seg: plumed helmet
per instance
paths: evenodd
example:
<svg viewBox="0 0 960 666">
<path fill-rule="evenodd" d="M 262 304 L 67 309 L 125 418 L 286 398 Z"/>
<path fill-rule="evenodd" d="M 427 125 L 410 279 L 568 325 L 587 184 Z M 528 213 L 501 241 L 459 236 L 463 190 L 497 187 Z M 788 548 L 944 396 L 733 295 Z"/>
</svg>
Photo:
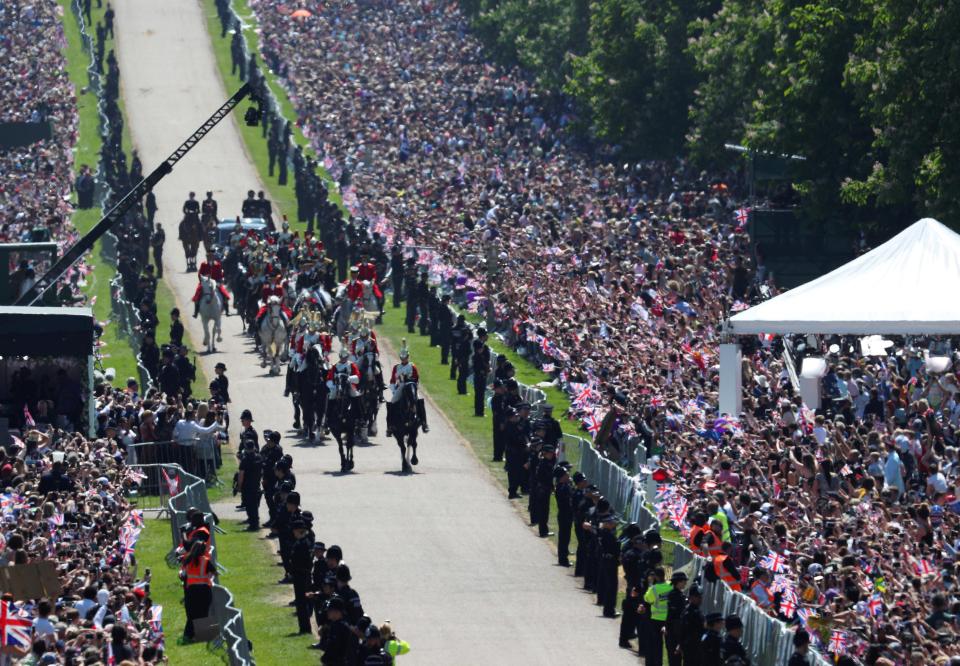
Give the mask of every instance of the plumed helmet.
<svg viewBox="0 0 960 666">
<path fill-rule="evenodd" d="M 345 348 L 341 348 L 339 351 L 339 359 L 342 361 L 347 360 L 349 357 L 349 351 Z"/>
<path fill-rule="evenodd" d="M 402 340 L 402 345 L 399 351 L 399 355 L 400 359 L 409 359 L 410 353 L 409 355 L 409 350 L 407 346 L 407 342 L 404 337 Z"/>
</svg>

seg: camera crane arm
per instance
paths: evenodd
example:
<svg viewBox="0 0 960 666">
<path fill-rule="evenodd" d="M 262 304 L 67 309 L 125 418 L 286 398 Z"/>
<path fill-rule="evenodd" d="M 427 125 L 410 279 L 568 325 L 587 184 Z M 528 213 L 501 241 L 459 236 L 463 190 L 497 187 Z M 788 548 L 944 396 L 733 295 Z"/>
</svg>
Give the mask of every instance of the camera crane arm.
<svg viewBox="0 0 960 666">
<path fill-rule="evenodd" d="M 251 85 L 247 82 L 216 111 L 162 163 L 143 179 L 106 213 L 96 225 L 65 252 L 41 278 L 32 287 L 16 300 L 15 306 L 28 306 L 37 304 L 45 292 L 55 285 L 72 266 L 144 196 L 153 187 L 172 171 L 173 167 L 202 139 L 248 96 L 258 103 L 262 102 L 257 98 Z M 251 121 L 255 113 L 258 124 L 262 110 L 251 108 L 247 111 L 247 123 Z"/>
</svg>

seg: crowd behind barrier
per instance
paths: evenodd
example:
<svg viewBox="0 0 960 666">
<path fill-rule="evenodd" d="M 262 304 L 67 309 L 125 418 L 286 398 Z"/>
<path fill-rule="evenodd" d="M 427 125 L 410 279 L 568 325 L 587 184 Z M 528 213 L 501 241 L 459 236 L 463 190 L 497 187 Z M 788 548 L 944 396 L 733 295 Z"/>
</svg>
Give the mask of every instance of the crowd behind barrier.
<svg viewBox="0 0 960 666">
<path fill-rule="evenodd" d="M 187 513 L 188 508 L 195 508 L 201 511 L 210 530 L 211 558 L 216 570 L 210 614 L 216 620 L 220 637 L 219 644 L 225 649 L 230 666 L 253 666 L 255 661 L 251 653 L 251 645 L 245 633 L 242 611 L 235 607 L 232 594 L 219 580 L 223 568 L 216 558 L 216 546 L 217 520 L 212 511 L 207 494 L 207 488 L 204 479 L 191 474 L 176 464 L 133 464 L 132 468 L 149 477 L 156 476 L 159 470 L 163 470 L 167 478 L 176 480 L 178 492 L 169 496 L 166 502 L 166 511 L 169 515 L 171 530 L 171 550 L 167 560 L 175 562 L 175 553 L 183 540 L 183 531 L 190 523 Z"/>
<path fill-rule="evenodd" d="M 703 593 L 703 612 L 721 612 L 725 616 L 736 614 L 743 620 L 745 627 L 742 643 L 756 664 L 774 666 L 787 663 L 793 651 L 793 632 L 783 623 L 762 610 L 752 599 L 742 593 L 733 591 L 720 581 L 712 582 L 701 577 L 708 560 L 695 554 L 682 543 L 673 543 L 673 561 L 668 563 L 674 570 L 685 570 L 692 580 L 699 580 Z M 641 531 L 662 526 L 651 510 L 652 499 L 649 493 L 650 474 L 631 475 L 624 469 L 603 456 L 586 439 L 564 435 L 569 446 L 578 446 L 580 454 L 580 470 L 600 488 L 601 492 L 625 521 L 638 524 Z M 816 654 L 816 666 L 828 666 L 831 662 Z"/>
</svg>

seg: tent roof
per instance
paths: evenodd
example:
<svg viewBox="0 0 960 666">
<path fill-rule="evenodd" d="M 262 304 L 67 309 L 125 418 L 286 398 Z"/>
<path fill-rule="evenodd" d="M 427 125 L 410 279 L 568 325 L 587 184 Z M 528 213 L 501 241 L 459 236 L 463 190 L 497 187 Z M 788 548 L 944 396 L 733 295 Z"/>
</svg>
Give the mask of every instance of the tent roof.
<svg viewBox="0 0 960 666">
<path fill-rule="evenodd" d="M 960 334 L 960 299 L 955 297 L 960 291 L 960 236 L 934 219 L 926 218 L 915 223 L 880 246 L 829 273 L 738 314 L 728 319 L 728 332 L 737 335 L 769 333 L 868 334 Z"/>
<path fill-rule="evenodd" d="M 0 355 L 57 356 L 87 356 L 93 354 L 94 334 L 94 320 L 91 308 L 0 306 Z"/>
</svg>

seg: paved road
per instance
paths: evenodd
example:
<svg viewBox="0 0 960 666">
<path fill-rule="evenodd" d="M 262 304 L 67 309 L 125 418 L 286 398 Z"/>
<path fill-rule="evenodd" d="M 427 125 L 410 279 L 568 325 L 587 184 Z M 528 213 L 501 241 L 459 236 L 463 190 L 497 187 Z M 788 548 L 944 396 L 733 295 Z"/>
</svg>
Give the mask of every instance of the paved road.
<svg viewBox="0 0 960 666">
<path fill-rule="evenodd" d="M 617 648 L 615 622 L 600 618 L 599 610 L 569 576 L 569 571 L 551 565 L 555 557 L 548 543 L 537 538 L 454 429 L 431 405 L 428 409 L 432 432 L 422 439 L 420 462 L 415 475 L 399 476 L 399 449 L 382 437 L 356 451 L 356 473 L 340 476 L 336 446 L 304 446 L 292 438 L 283 441 L 292 454 L 304 503 L 317 517 L 316 531 L 328 544 L 341 543 L 367 610 L 376 622 L 388 618 L 414 648 L 404 664 L 636 664 L 636 658 Z M 226 98 L 204 27 L 204 16 L 197 0 L 112 0 L 117 12 L 117 44 L 130 130 L 147 170 L 154 167 Z M 247 158 L 235 125 L 225 121 L 157 187 L 158 217 L 168 232 L 165 269 L 194 341 L 202 337 L 188 301 L 196 286 L 196 274 L 187 274 L 176 238 L 180 207 L 188 191 L 214 190 L 222 214 L 236 214 L 247 189 L 261 187 L 256 171 Z M 238 318 L 229 317 L 218 353 L 200 358 L 210 375 L 217 360 L 227 363 L 235 416 L 244 406 L 253 409 L 257 427 L 287 430 L 292 422 L 292 406 L 282 396 L 282 379 L 268 377 L 249 353 L 250 343 L 240 332 Z M 278 608 L 277 621 L 293 623 L 287 612 Z M 393 353 L 386 349 L 385 367 L 394 362 Z"/>
</svg>

